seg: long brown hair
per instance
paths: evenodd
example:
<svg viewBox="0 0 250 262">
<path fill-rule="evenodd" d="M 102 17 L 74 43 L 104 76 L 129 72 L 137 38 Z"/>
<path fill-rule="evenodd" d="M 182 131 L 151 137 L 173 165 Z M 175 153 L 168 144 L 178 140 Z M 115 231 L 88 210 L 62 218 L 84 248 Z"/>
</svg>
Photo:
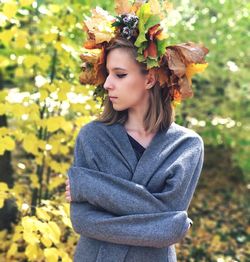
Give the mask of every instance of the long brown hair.
<svg viewBox="0 0 250 262">
<path fill-rule="evenodd" d="M 159 85 L 159 82 L 157 82 L 153 87 L 149 89 L 150 94 L 149 97 L 149 105 L 146 113 L 144 117 L 144 127 L 146 131 L 150 133 L 155 132 L 159 130 L 164 130 L 169 128 L 175 117 L 173 108 L 171 104 L 171 99 L 168 88 L 164 88 Z M 128 109 L 121 111 L 117 111 L 113 109 L 112 103 L 107 96 L 103 103 L 103 111 L 96 120 L 104 123 L 110 125 L 118 122 L 119 123 L 124 124 L 128 119 Z M 122 48 L 127 50 L 141 67 L 142 74 L 147 74 L 146 65 L 141 63 L 137 62 L 136 58 L 137 54 L 137 50 L 135 46 L 129 41 L 125 39 L 121 38 L 117 38 L 110 42 L 110 45 L 106 49 L 106 57 L 109 52 L 114 49 L 118 48 Z"/>
</svg>

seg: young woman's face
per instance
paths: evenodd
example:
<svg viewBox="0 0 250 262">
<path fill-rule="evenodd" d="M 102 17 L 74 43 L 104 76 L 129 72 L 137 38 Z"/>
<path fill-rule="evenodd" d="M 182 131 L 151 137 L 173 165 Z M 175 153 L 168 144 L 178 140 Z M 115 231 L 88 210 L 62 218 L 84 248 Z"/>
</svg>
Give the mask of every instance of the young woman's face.
<svg viewBox="0 0 250 262">
<path fill-rule="evenodd" d="M 107 57 L 107 61 L 106 66 L 108 75 L 104 84 L 104 88 L 107 90 L 109 97 L 116 97 L 115 99 L 110 98 L 111 101 L 115 110 L 120 111 L 130 108 L 137 107 L 141 105 L 146 106 L 148 101 L 149 91 L 146 84 L 147 83 L 146 76 L 141 73 L 141 68 L 132 57 L 130 53 L 126 49 L 122 48 L 117 48 L 110 51 Z"/>
</svg>

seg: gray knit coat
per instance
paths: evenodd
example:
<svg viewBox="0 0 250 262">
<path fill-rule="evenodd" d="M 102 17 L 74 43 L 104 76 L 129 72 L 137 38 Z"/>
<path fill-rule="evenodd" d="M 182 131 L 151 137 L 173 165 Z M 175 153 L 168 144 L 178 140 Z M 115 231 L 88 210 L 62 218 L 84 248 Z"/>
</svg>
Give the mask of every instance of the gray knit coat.
<svg viewBox="0 0 250 262">
<path fill-rule="evenodd" d="M 187 212 L 201 173 L 204 156 L 204 146 L 202 138 L 194 131 L 172 122 L 168 130 L 158 131 L 138 161 L 135 153 L 127 135 L 125 127 L 119 123 L 109 125 L 96 121 L 92 121 L 81 128 L 76 140 L 74 152 L 74 162 L 68 171 L 71 192 L 70 217 L 74 231 L 80 235 L 74 257 L 74 262 L 177 262 L 174 244 L 182 240 L 188 231 L 189 225 L 193 223 Z"/>
</svg>

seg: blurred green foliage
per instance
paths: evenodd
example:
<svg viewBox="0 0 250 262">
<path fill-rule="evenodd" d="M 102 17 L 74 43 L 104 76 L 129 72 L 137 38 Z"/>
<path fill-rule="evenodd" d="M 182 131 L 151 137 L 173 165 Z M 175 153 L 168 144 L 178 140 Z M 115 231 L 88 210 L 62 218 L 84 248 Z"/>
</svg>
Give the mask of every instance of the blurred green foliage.
<svg viewBox="0 0 250 262">
<path fill-rule="evenodd" d="M 9 240 L 2 243 L 0 259 L 23 261 L 27 258 L 36 262 L 38 257 L 53 261 L 59 258 L 63 261 L 70 261 L 76 240 L 68 219 L 68 205 L 57 205 L 64 202 L 64 183 L 67 169 L 71 163 L 74 140 L 81 126 L 93 119 L 100 109 L 100 105 L 92 100 L 94 86 L 80 86 L 78 79 L 81 63 L 80 56 L 83 40 L 86 36 L 82 29 L 82 21 L 85 15 L 90 15 L 90 9 L 98 5 L 114 13 L 114 2 L 110 0 L 101 1 L 79 0 L 40 0 L 36 1 L 28 0 L 13 1 L 0 2 L 0 115 L 6 115 L 9 127 L 0 127 L 0 155 L 7 150 L 12 151 L 15 182 L 13 190 L 1 183 L 0 206 L 7 197 L 15 197 L 22 218 L 9 236 L 6 231 L 0 231 L 0 238 Z M 239 167 L 243 175 L 238 178 L 244 182 L 250 182 L 250 163 L 249 159 L 250 147 L 249 127 L 250 112 L 249 101 L 250 97 L 249 74 L 250 53 L 249 46 L 249 21 L 250 3 L 245 0 L 220 0 L 198 1 L 180 0 L 173 2 L 175 11 L 169 17 L 168 23 L 169 45 L 190 41 L 201 42 L 210 50 L 207 60 L 209 65 L 204 74 L 195 76 L 193 80 L 194 98 L 184 101 L 176 108 L 177 122 L 193 129 L 200 133 L 207 147 L 211 146 L 223 148 L 221 155 L 214 156 L 215 167 L 219 168 L 219 163 L 224 161 L 225 156 L 230 152 L 231 164 Z M 201 229 L 197 232 L 197 247 L 189 253 L 191 257 L 197 256 L 199 261 L 214 261 L 216 255 L 212 252 L 217 244 L 228 252 L 228 256 L 237 259 L 237 241 L 227 242 L 226 238 L 231 236 L 226 227 L 221 227 L 221 237 L 209 235 L 208 231 L 214 226 L 212 222 L 201 221 Z M 50 234 L 41 239 L 39 229 L 29 230 L 25 225 L 25 219 L 36 213 L 38 207 L 39 212 L 32 218 L 37 227 L 42 222 L 44 227 L 56 229 L 56 235 Z M 205 254 L 207 246 L 198 240 L 211 240 L 214 244 L 210 254 Z M 244 250 L 246 235 L 236 235 Z M 231 243 L 235 249 L 232 253 L 229 247 Z M 242 213 L 236 216 L 243 220 Z M 33 244 L 34 238 L 39 243 Z M 249 227 L 245 230 L 249 235 Z M 239 223 L 242 231 L 244 226 Z M 24 252 L 17 252 L 18 248 Z M 217 255 L 221 253 L 216 249 Z M 202 203 L 207 200 L 201 199 Z"/>
</svg>

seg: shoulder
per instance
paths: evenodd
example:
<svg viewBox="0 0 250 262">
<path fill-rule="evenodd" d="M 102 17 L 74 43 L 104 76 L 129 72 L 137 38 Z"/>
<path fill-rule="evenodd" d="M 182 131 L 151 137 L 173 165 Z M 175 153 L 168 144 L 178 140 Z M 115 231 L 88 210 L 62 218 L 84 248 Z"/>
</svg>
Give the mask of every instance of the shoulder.
<svg viewBox="0 0 250 262">
<path fill-rule="evenodd" d="M 182 126 L 174 122 L 173 122 L 168 131 L 171 138 L 175 141 L 179 141 L 179 143 L 184 144 L 185 144 L 190 147 L 200 148 L 203 152 L 204 148 L 204 142 L 202 138 L 197 132 L 192 129 Z"/>
<path fill-rule="evenodd" d="M 107 132 L 108 128 L 109 127 L 105 124 L 101 122 L 96 120 L 93 120 L 82 126 L 78 134 L 78 139 L 95 139 L 103 135 Z"/>
</svg>

